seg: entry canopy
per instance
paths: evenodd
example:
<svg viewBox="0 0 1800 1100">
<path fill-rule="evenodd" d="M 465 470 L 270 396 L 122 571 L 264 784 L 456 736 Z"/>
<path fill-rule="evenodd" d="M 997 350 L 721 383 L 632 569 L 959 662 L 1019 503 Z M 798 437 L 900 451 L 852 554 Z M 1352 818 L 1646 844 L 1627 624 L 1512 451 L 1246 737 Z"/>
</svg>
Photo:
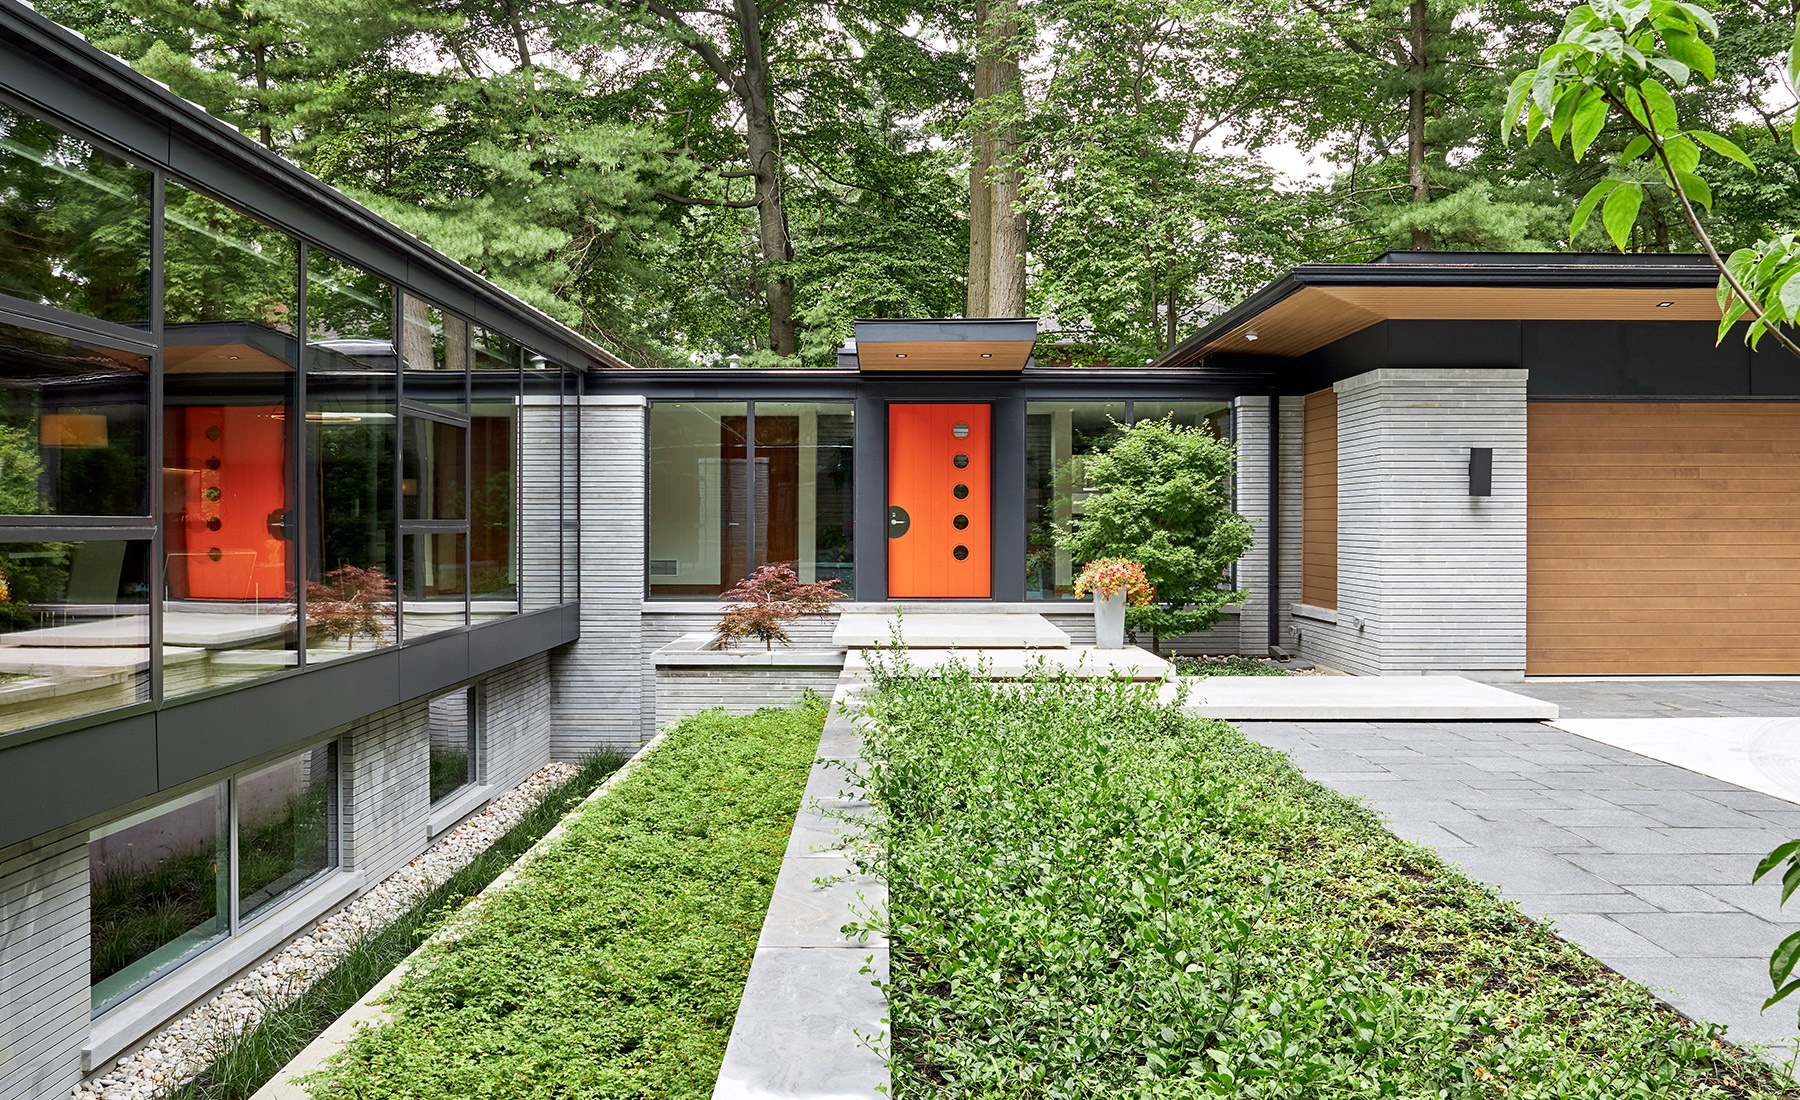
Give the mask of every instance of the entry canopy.
<svg viewBox="0 0 1800 1100">
<path fill-rule="evenodd" d="M 1385 320 L 1555 320 L 1718 321 L 1717 272 L 1703 255 L 1661 255 L 1477 253 L 1389 253 L 1367 264 L 1302 264 L 1160 357 L 1156 367 L 1193 366 L 1218 353 L 1294 358 Z"/>
<path fill-rule="evenodd" d="M 1037 319 L 1020 319 L 907 319 L 859 320 L 854 323 L 854 354 L 860 371 L 1021 372 L 1031 360 L 1037 332 Z"/>
</svg>

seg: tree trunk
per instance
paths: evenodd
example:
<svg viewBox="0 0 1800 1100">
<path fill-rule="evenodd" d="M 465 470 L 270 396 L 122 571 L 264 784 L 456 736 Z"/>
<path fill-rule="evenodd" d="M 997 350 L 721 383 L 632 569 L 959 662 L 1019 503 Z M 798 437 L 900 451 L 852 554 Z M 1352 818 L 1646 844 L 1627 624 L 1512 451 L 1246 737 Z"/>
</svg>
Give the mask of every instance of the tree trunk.
<svg viewBox="0 0 1800 1100">
<path fill-rule="evenodd" d="M 992 240 L 989 175 L 993 163 L 992 146 L 983 112 L 991 94 L 991 65 L 986 59 L 978 55 L 973 68 L 973 96 L 974 110 L 971 130 L 972 154 L 969 178 L 969 200 L 970 234 L 965 316 L 971 318 L 990 316 L 989 270 Z M 977 27 L 986 27 L 987 0 L 977 0 Z"/>
<path fill-rule="evenodd" d="M 785 208 L 778 136 L 771 108 L 768 61 L 761 35 L 759 7 L 756 0 L 736 0 L 735 8 L 743 45 L 743 68 L 738 90 L 744 109 L 747 147 L 757 203 L 759 247 L 766 265 L 789 263 L 794 257 Z M 766 279 L 765 294 L 770 316 L 770 349 L 780 356 L 797 354 L 797 335 L 793 312 L 793 279 L 771 272 Z"/>
<path fill-rule="evenodd" d="M 1430 196 L 1424 169 L 1426 100 L 1425 79 L 1427 64 L 1426 0 L 1413 0 L 1409 7 L 1410 29 L 1408 116 L 1408 179 L 1412 203 L 1419 206 L 1430 202 Z M 1416 226 L 1411 233 L 1411 247 L 1415 250 L 1431 250 L 1433 246 L 1430 229 Z"/>
<path fill-rule="evenodd" d="M 1167 308 L 1167 314 L 1166 341 L 1164 345 L 1164 350 L 1174 347 L 1179 338 L 1178 284 L 1172 284 L 1169 290 Z"/>
<path fill-rule="evenodd" d="M 978 177 L 971 173 L 971 249 L 970 304 L 986 306 L 975 316 L 1023 317 L 1025 305 L 1027 229 L 1024 214 L 1017 209 L 1020 200 L 1019 143 L 1015 118 L 1020 90 L 1021 28 L 1017 12 L 1017 0 L 977 0 L 976 97 L 973 112 L 976 122 L 975 165 L 984 169 Z M 977 258 L 985 260 L 985 279 L 976 275 Z M 985 196 L 985 218 L 975 212 Z"/>
</svg>

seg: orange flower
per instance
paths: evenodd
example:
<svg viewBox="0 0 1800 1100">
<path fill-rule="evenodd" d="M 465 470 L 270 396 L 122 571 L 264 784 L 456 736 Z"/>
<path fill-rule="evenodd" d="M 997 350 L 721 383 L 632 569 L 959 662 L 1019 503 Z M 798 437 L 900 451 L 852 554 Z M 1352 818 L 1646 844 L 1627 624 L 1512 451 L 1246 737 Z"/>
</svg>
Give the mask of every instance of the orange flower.
<svg viewBox="0 0 1800 1100">
<path fill-rule="evenodd" d="M 1125 591 L 1128 605 L 1145 606 L 1154 600 L 1155 590 L 1148 580 L 1142 563 L 1123 558 L 1102 558 L 1091 561 L 1084 566 L 1075 583 L 1075 595 L 1081 597 L 1093 592 L 1105 598 L 1119 591 Z"/>
</svg>

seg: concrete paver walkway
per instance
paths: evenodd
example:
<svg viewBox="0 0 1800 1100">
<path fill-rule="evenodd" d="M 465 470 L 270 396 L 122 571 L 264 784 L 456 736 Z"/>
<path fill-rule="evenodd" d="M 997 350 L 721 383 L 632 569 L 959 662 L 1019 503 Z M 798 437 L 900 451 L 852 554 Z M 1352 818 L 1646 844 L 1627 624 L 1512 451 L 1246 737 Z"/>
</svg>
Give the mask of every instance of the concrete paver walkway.
<svg viewBox="0 0 1800 1100">
<path fill-rule="evenodd" d="M 1532 917 L 1553 920 L 1562 934 L 1624 975 L 1644 983 L 1688 1015 L 1728 1025 L 1728 1037 L 1741 1044 L 1789 1045 L 1798 1030 L 1793 1006 L 1759 1012 L 1768 992 L 1767 953 L 1800 922 L 1800 908 L 1784 915 L 1776 883 L 1749 884 L 1756 861 L 1777 843 L 1800 834 L 1800 806 L 1543 725 L 1525 722 L 1270 722 L 1242 724 L 1246 735 L 1285 752 L 1313 779 L 1368 800 L 1398 835 L 1427 845 L 1474 877 L 1495 886 Z"/>
</svg>

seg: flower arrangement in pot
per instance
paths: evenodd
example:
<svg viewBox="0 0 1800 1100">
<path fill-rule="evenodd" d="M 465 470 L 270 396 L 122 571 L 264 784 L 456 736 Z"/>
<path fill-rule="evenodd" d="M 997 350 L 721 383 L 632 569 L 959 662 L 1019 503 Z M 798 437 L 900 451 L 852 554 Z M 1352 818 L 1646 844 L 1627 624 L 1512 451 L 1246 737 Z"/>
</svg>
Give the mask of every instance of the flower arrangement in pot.
<svg viewBox="0 0 1800 1100">
<path fill-rule="evenodd" d="M 1090 594 L 1094 597 L 1097 647 L 1103 649 L 1122 649 L 1125 644 L 1125 606 L 1147 606 L 1155 599 L 1155 590 L 1148 580 L 1142 563 L 1126 558 L 1110 557 L 1094 559 L 1084 566 L 1075 583 L 1075 593 L 1078 598 Z"/>
</svg>

